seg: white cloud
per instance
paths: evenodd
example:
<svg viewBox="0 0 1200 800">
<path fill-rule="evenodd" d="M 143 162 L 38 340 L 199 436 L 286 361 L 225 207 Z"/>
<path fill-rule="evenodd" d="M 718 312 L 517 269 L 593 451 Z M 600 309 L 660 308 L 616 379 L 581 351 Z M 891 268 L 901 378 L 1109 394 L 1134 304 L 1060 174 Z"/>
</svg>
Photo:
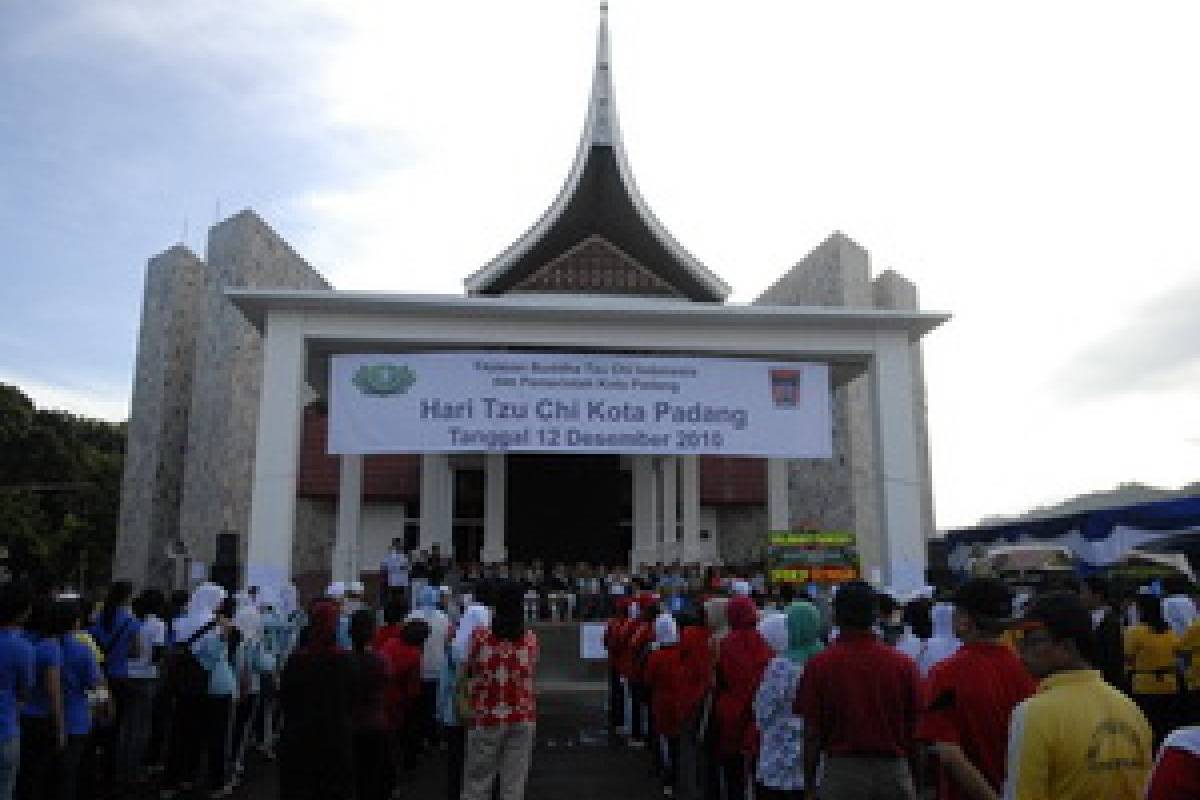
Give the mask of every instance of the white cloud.
<svg viewBox="0 0 1200 800">
<path fill-rule="evenodd" d="M 32 400 L 38 409 L 66 411 L 77 415 L 117 422 L 127 420 L 129 413 L 128 391 L 114 387 L 105 387 L 55 384 L 26 376 L 5 371 L 0 373 L 0 382 L 17 387 Z"/>
</svg>

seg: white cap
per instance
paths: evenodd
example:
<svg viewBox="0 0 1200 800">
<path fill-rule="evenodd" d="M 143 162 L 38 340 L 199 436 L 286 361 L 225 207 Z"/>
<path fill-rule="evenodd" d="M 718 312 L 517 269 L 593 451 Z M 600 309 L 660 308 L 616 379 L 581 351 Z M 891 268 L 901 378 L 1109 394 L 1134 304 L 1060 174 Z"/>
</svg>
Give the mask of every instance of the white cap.
<svg viewBox="0 0 1200 800">
<path fill-rule="evenodd" d="M 326 591 L 327 596 L 331 598 L 337 599 L 344 598 L 346 591 L 345 582 L 337 581 L 330 584 Z"/>
<path fill-rule="evenodd" d="M 750 583 L 744 580 L 736 580 L 731 583 L 731 591 L 734 595 L 746 597 L 750 596 L 751 592 L 751 587 Z"/>
</svg>

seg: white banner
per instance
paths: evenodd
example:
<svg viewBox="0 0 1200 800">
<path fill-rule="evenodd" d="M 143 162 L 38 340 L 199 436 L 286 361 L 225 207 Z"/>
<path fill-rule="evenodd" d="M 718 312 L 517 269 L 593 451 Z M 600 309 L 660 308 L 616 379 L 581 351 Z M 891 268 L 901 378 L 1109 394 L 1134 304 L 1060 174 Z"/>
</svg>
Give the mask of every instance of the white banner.
<svg viewBox="0 0 1200 800">
<path fill-rule="evenodd" d="M 550 353 L 475 352 L 334 356 L 331 369 L 329 452 L 335 454 L 478 451 L 744 455 L 777 457 L 830 458 L 832 453 L 831 402 L 828 365 L 707 358 L 684 358 Z"/>
</svg>

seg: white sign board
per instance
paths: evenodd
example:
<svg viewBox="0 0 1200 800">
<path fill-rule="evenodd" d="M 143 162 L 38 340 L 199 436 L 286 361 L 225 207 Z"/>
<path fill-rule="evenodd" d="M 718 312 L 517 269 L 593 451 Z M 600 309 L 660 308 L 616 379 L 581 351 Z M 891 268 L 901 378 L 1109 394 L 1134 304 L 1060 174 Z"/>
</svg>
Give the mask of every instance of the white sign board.
<svg viewBox="0 0 1200 800">
<path fill-rule="evenodd" d="M 329 452 L 335 454 L 478 451 L 743 455 L 772 457 L 829 458 L 832 452 L 831 403 L 828 366 L 823 364 L 704 358 L 685 358 L 548 353 L 474 352 L 334 356 L 331 369 Z"/>
<path fill-rule="evenodd" d="M 584 623 L 579 626 L 580 634 L 580 658 L 587 660 L 605 660 L 608 655 L 603 641 L 605 625 L 601 623 Z"/>
</svg>

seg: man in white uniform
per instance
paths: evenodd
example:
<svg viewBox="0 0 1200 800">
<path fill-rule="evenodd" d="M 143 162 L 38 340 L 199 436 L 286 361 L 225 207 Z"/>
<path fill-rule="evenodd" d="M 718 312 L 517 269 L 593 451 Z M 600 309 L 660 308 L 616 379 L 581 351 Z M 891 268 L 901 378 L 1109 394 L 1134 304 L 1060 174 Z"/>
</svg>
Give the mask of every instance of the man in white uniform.
<svg viewBox="0 0 1200 800">
<path fill-rule="evenodd" d="M 390 547 L 381 564 L 384 592 L 380 602 L 381 606 L 398 595 L 402 596 L 405 601 L 409 601 L 410 571 L 410 564 L 409 559 L 403 548 L 403 540 L 399 538 L 393 538 Z"/>
</svg>

